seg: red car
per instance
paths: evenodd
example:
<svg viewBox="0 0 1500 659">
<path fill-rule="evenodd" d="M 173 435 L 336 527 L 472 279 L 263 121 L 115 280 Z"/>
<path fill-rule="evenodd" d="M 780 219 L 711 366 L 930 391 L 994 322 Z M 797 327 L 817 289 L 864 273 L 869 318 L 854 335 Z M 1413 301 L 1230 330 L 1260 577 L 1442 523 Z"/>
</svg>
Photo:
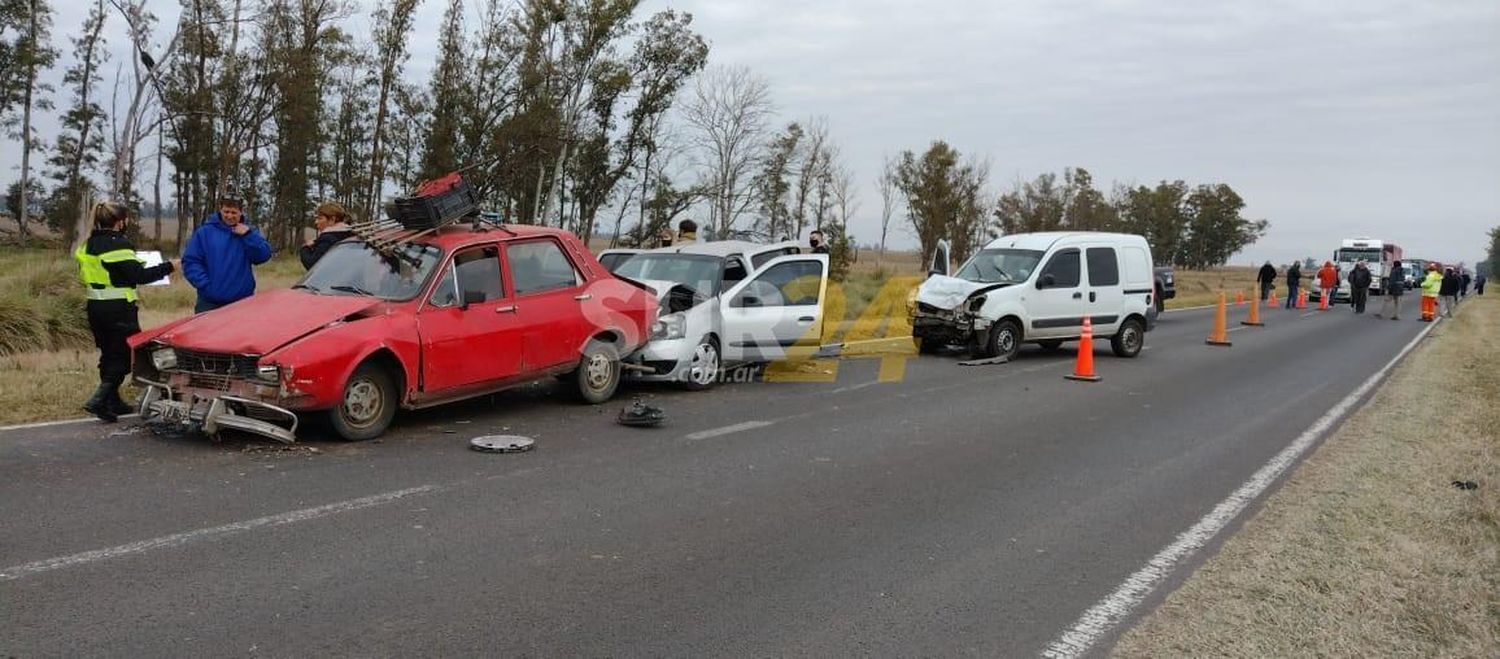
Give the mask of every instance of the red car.
<svg viewBox="0 0 1500 659">
<path fill-rule="evenodd" d="M 613 396 L 620 379 L 621 360 L 647 342 L 659 303 L 647 289 L 609 273 L 573 234 L 546 227 L 449 225 L 401 244 L 378 250 L 355 238 L 334 246 L 293 289 L 264 292 L 218 310 L 184 319 L 132 336 L 134 380 L 146 389 L 141 404 L 142 418 L 213 434 L 226 427 L 293 442 L 299 420 L 321 412 L 340 436 L 350 440 L 374 439 L 388 427 L 398 407 L 422 408 L 481 395 L 552 376 L 570 383 L 586 402 L 601 403 Z"/>
</svg>

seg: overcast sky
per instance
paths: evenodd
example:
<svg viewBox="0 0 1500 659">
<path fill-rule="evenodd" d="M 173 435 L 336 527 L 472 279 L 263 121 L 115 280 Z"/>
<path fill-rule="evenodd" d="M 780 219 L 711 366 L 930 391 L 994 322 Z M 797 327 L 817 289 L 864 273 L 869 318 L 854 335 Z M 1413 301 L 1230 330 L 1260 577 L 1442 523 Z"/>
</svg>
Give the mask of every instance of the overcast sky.
<svg viewBox="0 0 1500 659">
<path fill-rule="evenodd" d="M 877 235 L 879 204 L 873 182 L 883 155 L 922 149 L 937 138 L 990 161 L 994 195 L 1041 172 L 1084 166 L 1105 190 L 1114 182 L 1153 184 L 1161 179 L 1229 183 L 1248 201 L 1247 216 L 1271 221 L 1269 233 L 1232 263 L 1328 255 L 1341 238 L 1369 235 L 1403 244 L 1407 256 L 1471 262 L 1483 258 L 1486 229 L 1500 224 L 1500 3 L 1495 0 L 1388 1 L 1370 0 L 1277 1 L 889 0 L 646 0 L 641 15 L 671 6 L 695 14 L 697 28 L 712 43 L 711 63 L 748 66 L 767 78 L 783 121 L 823 114 L 858 176 L 863 201 L 852 231 L 864 243 Z M 436 27 L 445 1 L 425 0 L 416 24 L 409 75 L 425 81 L 436 50 Z M 85 12 L 84 2 L 55 0 L 57 40 L 77 30 Z M 368 34 L 371 0 L 364 0 L 350 31 Z M 0 153 L 0 165 L 14 178 L 19 157 L 13 144 Z M 176 21 L 176 1 L 159 0 L 152 7 L 168 23 Z M 125 43 L 116 20 L 112 50 Z M 902 230 L 901 245 L 915 242 Z"/>
</svg>

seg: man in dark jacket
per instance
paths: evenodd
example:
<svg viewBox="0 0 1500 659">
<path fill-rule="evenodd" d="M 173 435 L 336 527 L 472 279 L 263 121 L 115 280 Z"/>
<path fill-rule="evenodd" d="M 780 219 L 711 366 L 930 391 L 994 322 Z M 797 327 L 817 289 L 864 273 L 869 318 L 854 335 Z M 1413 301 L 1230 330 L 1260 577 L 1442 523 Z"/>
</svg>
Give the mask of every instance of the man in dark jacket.
<svg viewBox="0 0 1500 659">
<path fill-rule="evenodd" d="M 1457 304 L 1460 291 L 1462 287 L 1462 279 L 1453 268 L 1447 268 L 1444 273 L 1439 291 L 1439 296 L 1442 303 L 1442 315 L 1451 319 L 1453 315 L 1453 310 Z"/>
<path fill-rule="evenodd" d="M 1460 297 L 1466 297 L 1472 283 L 1472 276 L 1466 271 L 1461 274 L 1461 284 Z"/>
<path fill-rule="evenodd" d="M 1349 274 L 1348 280 L 1350 285 L 1351 303 L 1356 314 L 1364 313 L 1372 280 L 1372 276 L 1364 260 L 1359 260 Z"/>
<path fill-rule="evenodd" d="M 1273 288 L 1277 273 L 1276 269 L 1268 259 L 1260 270 L 1257 278 L 1260 288 L 1260 300 L 1263 302 L 1267 300 L 1270 292 Z"/>
<path fill-rule="evenodd" d="M 182 257 L 183 274 L 198 293 L 195 314 L 216 309 L 252 295 L 256 289 L 252 266 L 263 264 L 271 258 L 272 247 L 242 212 L 240 198 L 231 192 L 220 196 L 218 207 L 191 236 Z"/>
<path fill-rule="evenodd" d="M 1296 308 L 1297 299 L 1300 286 L 1301 274 L 1300 263 L 1293 261 L 1286 274 L 1286 280 L 1288 288 L 1288 293 L 1285 305 L 1286 310 Z"/>
<path fill-rule="evenodd" d="M 299 252 L 299 258 L 305 269 L 309 270 L 336 244 L 354 235 L 349 223 L 349 215 L 341 205 L 333 202 L 324 202 L 317 207 L 313 222 L 318 234 L 315 238 L 306 242 Z"/>
</svg>

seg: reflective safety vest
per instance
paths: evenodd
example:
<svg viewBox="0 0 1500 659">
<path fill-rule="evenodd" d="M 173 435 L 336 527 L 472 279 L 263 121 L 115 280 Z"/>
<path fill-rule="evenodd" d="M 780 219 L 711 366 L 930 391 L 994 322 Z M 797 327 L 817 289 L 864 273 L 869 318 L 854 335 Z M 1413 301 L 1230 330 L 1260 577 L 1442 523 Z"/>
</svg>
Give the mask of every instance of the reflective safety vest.
<svg viewBox="0 0 1500 659">
<path fill-rule="evenodd" d="M 74 255 L 79 264 L 81 281 L 85 286 L 87 298 L 91 300 L 111 300 L 122 299 L 132 303 L 137 302 L 138 296 L 135 287 L 117 287 L 112 285 L 110 276 L 104 264 L 140 260 L 132 249 L 118 249 L 98 255 L 88 254 L 86 242 L 76 250 Z"/>
</svg>

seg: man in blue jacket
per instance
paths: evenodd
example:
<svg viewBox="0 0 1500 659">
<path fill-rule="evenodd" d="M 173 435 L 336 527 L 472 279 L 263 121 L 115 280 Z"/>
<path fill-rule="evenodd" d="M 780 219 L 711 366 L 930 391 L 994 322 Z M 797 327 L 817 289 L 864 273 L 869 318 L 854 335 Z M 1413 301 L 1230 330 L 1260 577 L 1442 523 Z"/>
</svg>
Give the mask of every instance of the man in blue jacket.
<svg viewBox="0 0 1500 659">
<path fill-rule="evenodd" d="M 209 215 L 201 226 L 194 231 L 181 258 L 183 275 L 198 292 L 195 314 L 216 309 L 252 295 L 256 289 L 252 266 L 265 263 L 271 258 L 272 248 L 258 230 L 250 225 L 241 208 L 241 199 L 230 191 L 219 199 L 217 212 Z"/>
</svg>

